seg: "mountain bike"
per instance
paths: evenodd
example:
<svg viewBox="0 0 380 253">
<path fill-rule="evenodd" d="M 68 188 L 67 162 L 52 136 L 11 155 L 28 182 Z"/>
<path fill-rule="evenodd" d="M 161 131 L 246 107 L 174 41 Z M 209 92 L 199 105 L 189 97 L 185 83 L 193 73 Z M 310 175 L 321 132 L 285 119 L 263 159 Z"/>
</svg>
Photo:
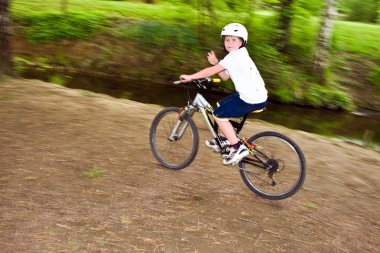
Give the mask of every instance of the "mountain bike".
<svg viewBox="0 0 380 253">
<path fill-rule="evenodd" d="M 297 192 L 304 182 L 306 171 L 306 162 L 302 151 L 294 141 L 279 132 L 269 131 L 258 133 L 247 139 L 239 135 L 249 115 L 248 114 L 238 119 L 229 119 L 232 124 L 241 143 L 249 149 L 249 155 L 233 165 L 237 167 L 244 182 L 248 188 L 256 194 L 267 199 L 276 200 L 288 198 Z M 199 135 L 197 127 L 193 119 L 194 112 L 199 112 L 208 129 L 218 145 L 221 156 L 228 155 L 230 147 L 222 141 L 218 132 L 218 127 L 213 115 L 214 109 L 204 97 L 202 93 L 207 90 L 209 85 L 221 81 L 218 79 L 205 78 L 186 83 L 179 81 L 172 82 L 176 85 L 184 85 L 187 96 L 187 105 L 182 108 L 176 107 L 168 107 L 159 112 L 153 120 L 150 130 L 150 144 L 153 155 L 162 166 L 174 170 L 180 170 L 190 165 L 196 157 L 199 147 Z M 196 89 L 196 94 L 193 100 L 190 94 L 190 90 Z"/>
</svg>

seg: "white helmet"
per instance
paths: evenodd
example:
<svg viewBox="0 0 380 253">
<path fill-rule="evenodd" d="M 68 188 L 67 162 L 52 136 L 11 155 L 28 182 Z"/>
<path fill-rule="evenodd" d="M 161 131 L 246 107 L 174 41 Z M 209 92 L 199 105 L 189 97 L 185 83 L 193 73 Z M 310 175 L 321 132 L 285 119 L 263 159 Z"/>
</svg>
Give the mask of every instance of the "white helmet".
<svg viewBox="0 0 380 253">
<path fill-rule="evenodd" d="M 222 29 L 221 36 L 234 36 L 241 37 L 244 41 L 243 45 L 245 45 L 247 43 L 248 37 L 248 33 L 246 28 L 242 25 L 238 23 L 231 23 L 229 24 L 228 24 Z"/>
</svg>

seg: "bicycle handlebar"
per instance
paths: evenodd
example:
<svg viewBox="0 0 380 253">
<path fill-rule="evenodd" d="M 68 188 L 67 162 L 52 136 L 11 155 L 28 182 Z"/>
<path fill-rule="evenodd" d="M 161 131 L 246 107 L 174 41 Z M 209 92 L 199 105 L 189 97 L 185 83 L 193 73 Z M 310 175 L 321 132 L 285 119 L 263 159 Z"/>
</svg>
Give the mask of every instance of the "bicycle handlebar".
<svg viewBox="0 0 380 253">
<path fill-rule="evenodd" d="M 221 82 L 222 81 L 218 78 L 211 78 L 207 77 L 209 78 L 205 78 L 193 80 L 189 83 L 192 83 L 197 85 L 197 86 L 201 85 L 202 86 L 206 84 L 217 83 Z M 178 81 L 174 81 L 173 84 L 178 85 L 182 83 L 184 83 L 180 80 L 176 80 Z"/>
</svg>

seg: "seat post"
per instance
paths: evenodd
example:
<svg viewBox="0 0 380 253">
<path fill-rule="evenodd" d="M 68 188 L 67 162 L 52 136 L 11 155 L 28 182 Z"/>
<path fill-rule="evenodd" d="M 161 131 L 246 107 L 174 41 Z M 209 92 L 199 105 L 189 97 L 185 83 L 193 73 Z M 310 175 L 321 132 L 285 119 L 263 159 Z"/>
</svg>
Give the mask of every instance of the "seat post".
<svg viewBox="0 0 380 253">
<path fill-rule="evenodd" d="M 237 129 L 237 134 L 239 134 L 243 127 L 247 119 L 249 114 L 245 114 L 247 115 L 244 115 L 243 119 L 241 120 L 239 129 Z"/>
<path fill-rule="evenodd" d="M 236 130 L 236 134 L 239 134 L 243 127 L 249 115 L 250 114 L 246 114 L 241 118 L 240 122 L 235 121 L 231 120 L 230 121 L 233 126 Z M 258 109 L 251 112 L 252 113 L 258 113 L 262 112 L 266 110 L 266 107 L 260 109 Z"/>
<path fill-rule="evenodd" d="M 236 134 L 239 134 L 243 127 L 248 116 L 248 114 L 247 114 L 245 115 L 244 115 L 240 122 L 235 121 L 231 120 L 230 121 L 232 125 L 236 130 Z"/>
</svg>

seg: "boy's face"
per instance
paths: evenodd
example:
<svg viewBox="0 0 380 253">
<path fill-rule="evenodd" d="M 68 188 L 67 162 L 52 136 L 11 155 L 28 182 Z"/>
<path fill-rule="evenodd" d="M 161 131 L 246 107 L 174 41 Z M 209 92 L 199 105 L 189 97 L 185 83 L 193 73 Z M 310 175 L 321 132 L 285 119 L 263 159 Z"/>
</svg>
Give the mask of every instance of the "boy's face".
<svg viewBox="0 0 380 253">
<path fill-rule="evenodd" d="M 225 36 L 224 39 L 224 45 L 227 51 L 230 52 L 234 50 L 236 50 L 240 48 L 243 42 L 241 38 L 236 36 Z"/>
</svg>

